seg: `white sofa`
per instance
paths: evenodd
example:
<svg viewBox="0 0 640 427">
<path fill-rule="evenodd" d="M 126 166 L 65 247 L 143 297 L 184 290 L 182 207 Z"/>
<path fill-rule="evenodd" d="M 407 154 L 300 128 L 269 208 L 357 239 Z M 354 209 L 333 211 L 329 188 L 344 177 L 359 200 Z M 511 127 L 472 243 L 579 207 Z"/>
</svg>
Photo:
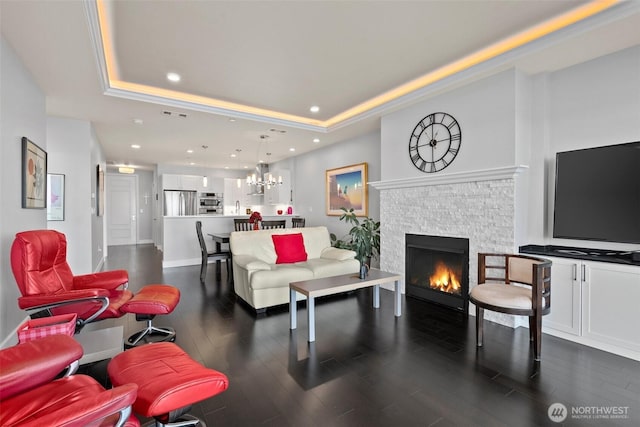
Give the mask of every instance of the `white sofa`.
<svg viewBox="0 0 640 427">
<path fill-rule="evenodd" d="M 230 247 L 232 252 L 234 287 L 237 295 L 258 311 L 263 311 L 268 307 L 289 303 L 289 282 L 353 273 L 359 273 L 359 263 L 355 258 L 355 252 L 348 250 L 331 247 L 329 233 L 326 227 L 314 227 L 232 232 L 230 236 Z M 302 232 L 307 261 L 276 265 L 277 256 L 272 237 L 275 234 L 294 234 Z"/>
</svg>

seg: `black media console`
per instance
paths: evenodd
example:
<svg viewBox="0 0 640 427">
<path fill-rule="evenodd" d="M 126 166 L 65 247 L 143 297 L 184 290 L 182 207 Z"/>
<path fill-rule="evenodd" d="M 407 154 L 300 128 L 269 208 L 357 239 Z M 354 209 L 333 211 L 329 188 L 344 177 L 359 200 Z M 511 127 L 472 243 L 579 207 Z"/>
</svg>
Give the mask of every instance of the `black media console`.
<svg viewBox="0 0 640 427">
<path fill-rule="evenodd" d="M 604 262 L 620 264 L 635 265 L 640 266 L 640 251 L 621 251 L 573 247 L 546 245 L 526 245 L 519 248 L 520 253 L 535 255 L 569 258 Z"/>
</svg>

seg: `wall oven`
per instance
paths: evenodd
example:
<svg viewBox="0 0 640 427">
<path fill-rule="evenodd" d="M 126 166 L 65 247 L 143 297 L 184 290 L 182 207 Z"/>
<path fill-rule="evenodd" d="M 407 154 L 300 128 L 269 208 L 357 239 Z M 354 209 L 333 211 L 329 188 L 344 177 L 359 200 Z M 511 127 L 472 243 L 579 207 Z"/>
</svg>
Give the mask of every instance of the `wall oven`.
<svg viewBox="0 0 640 427">
<path fill-rule="evenodd" d="M 215 215 L 223 213 L 223 193 L 199 193 L 199 215 Z"/>
</svg>

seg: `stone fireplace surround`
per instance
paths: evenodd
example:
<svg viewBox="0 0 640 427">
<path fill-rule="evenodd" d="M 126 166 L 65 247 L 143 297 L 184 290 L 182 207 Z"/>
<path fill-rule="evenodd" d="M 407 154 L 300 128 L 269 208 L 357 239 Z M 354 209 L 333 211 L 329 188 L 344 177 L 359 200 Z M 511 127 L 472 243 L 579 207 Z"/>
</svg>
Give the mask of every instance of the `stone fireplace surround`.
<svg viewBox="0 0 640 427">
<path fill-rule="evenodd" d="M 409 233 L 439 236 L 469 238 L 469 290 L 477 284 L 477 253 L 482 252 L 517 252 L 517 243 L 515 239 L 516 215 L 516 176 L 525 170 L 525 165 L 471 172 L 445 174 L 415 178 L 373 182 L 368 183 L 380 191 L 381 250 L 380 269 L 405 274 L 405 234 Z M 517 317 L 494 312 L 485 311 L 485 319 L 512 327 L 526 325 L 526 321 Z M 470 304 L 469 313 L 475 316 L 475 307 Z"/>
</svg>

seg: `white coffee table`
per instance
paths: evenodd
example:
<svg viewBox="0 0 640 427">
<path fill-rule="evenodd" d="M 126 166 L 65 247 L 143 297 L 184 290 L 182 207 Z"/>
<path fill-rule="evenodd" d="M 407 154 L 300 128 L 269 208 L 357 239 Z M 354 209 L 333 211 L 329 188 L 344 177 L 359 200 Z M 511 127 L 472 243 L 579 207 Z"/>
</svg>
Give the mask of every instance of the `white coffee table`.
<svg viewBox="0 0 640 427">
<path fill-rule="evenodd" d="M 379 308 L 379 292 L 380 284 L 394 282 L 395 297 L 394 312 L 396 317 L 401 317 L 401 293 L 399 280 L 403 279 L 401 275 L 387 272 L 377 269 L 370 269 L 368 274 L 365 279 L 359 279 L 358 273 L 294 282 L 290 282 L 290 330 L 297 329 L 297 315 L 296 292 L 303 294 L 307 297 L 308 337 L 309 342 L 315 342 L 315 298 L 318 297 L 336 294 L 373 286 L 373 308 Z"/>
</svg>

